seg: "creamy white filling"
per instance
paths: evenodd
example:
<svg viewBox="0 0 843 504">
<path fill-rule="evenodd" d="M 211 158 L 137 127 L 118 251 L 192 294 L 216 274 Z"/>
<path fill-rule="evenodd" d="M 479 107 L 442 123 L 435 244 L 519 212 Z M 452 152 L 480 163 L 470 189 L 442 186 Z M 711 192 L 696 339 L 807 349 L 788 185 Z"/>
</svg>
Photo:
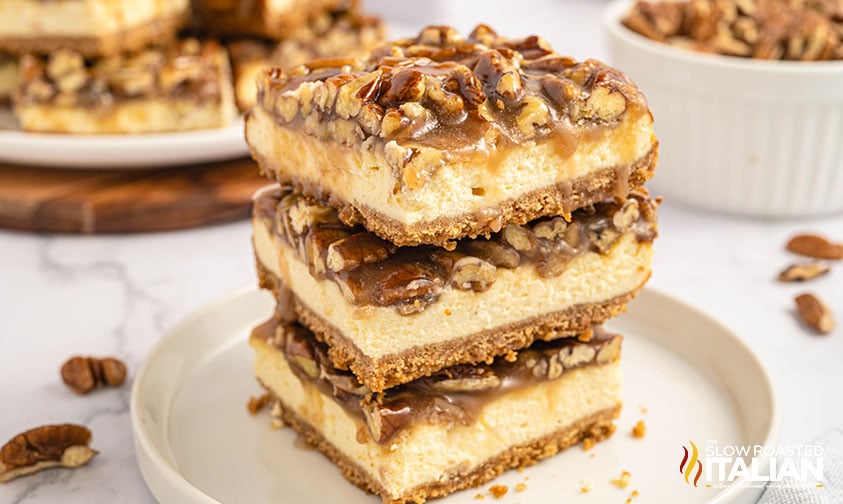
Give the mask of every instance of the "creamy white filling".
<svg viewBox="0 0 843 504">
<path fill-rule="evenodd" d="M 583 139 L 575 153 L 568 157 L 561 157 L 551 144 L 525 145 L 509 149 L 491 164 L 466 161 L 451 162 L 440 168 L 417 190 L 403 185 L 399 191 L 394 191 L 398 181 L 382 153 L 370 142 L 351 148 L 276 125 L 270 115 L 260 107 L 255 107 L 246 127 L 247 140 L 273 169 L 278 169 L 287 178 L 316 182 L 342 200 L 359 207 L 368 207 L 405 225 L 442 218 L 457 217 L 496 207 L 503 201 L 518 198 L 531 192 L 585 176 L 607 168 L 628 165 L 645 156 L 653 147 L 655 139 L 650 114 L 641 114 L 614 128 L 607 128 L 590 139 Z"/>
<path fill-rule="evenodd" d="M 204 103 L 163 99 L 138 100 L 115 104 L 102 108 L 74 107 L 60 107 L 48 105 L 19 105 L 14 109 L 22 129 L 27 131 L 87 134 L 116 133 L 146 133 L 221 128 L 232 122 L 236 116 L 236 111 L 230 96 L 223 104 L 216 101 Z"/>
<path fill-rule="evenodd" d="M 445 289 L 439 299 L 419 314 L 400 315 L 394 307 L 355 306 L 348 303 L 336 283 L 330 280 L 317 280 L 282 240 L 268 230 L 264 222 L 256 218 L 253 222 L 254 245 L 259 261 L 282 280 L 310 310 L 337 329 L 366 355 L 375 358 L 399 352 L 416 346 L 461 339 L 465 336 L 519 322 L 534 317 L 560 311 L 579 304 L 603 302 L 628 293 L 644 283 L 650 272 L 652 249 L 649 243 L 639 243 L 632 233 L 625 233 L 605 256 L 591 251 L 573 260 L 560 276 L 542 279 L 531 265 L 510 269 L 499 268 L 495 282 L 488 290 L 478 293 L 451 288 Z"/>
<path fill-rule="evenodd" d="M 374 443 L 368 435 L 366 443 L 358 441 L 358 429 L 365 428 L 360 420 L 351 416 L 335 401 L 321 394 L 312 383 L 305 385 L 295 376 L 281 353 L 256 338 L 252 342 L 256 352 L 256 376 L 300 417 L 320 432 L 327 440 L 383 486 L 393 498 L 401 497 L 404 493 L 421 485 L 458 478 L 512 447 L 528 443 L 566 428 L 578 420 L 621 404 L 621 377 L 620 362 L 598 366 L 589 366 L 566 373 L 558 380 L 536 383 L 490 401 L 481 411 L 477 421 L 469 426 L 437 423 L 413 426 L 399 433 L 385 445 Z"/>
<path fill-rule="evenodd" d="M 30 38 L 47 36 L 54 37 L 94 37 L 115 32 L 151 21 L 159 17 L 167 17 L 186 11 L 189 6 L 189 0 L 1 0 L 0 4 L 0 37 L 15 37 Z"/>
</svg>

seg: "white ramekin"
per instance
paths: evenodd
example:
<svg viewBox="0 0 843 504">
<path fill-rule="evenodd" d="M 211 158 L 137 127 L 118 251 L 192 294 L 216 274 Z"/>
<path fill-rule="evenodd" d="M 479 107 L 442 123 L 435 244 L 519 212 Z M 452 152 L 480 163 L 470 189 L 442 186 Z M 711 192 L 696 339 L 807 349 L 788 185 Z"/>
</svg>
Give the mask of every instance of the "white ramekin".
<svg viewBox="0 0 843 504">
<path fill-rule="evenodd" d="M 651 186 L 654 190 L 674 199 L 707 209 L 760 217 L 796 217 L 843 211 L 843 62 L 793 62 L 756 60 L 699 53 L 650 40 L 624 27 L 620 21 L 633 3 L 628 0 L 615 0 L 607 9 L 605 20 L 608 33 L 611 62 L 631 77 L 646 95 L 655 120 L 656 133 L 660 142 L 660 162 Z"/>
</svg>

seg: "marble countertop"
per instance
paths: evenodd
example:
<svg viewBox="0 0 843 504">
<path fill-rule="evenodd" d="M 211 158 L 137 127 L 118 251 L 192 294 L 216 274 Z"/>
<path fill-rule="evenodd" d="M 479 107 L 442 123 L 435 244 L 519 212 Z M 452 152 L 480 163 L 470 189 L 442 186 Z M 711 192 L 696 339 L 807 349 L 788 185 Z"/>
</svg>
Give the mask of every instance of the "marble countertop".
<svg viewBox="0 0 843 504">
<path fill-rule="evenodd" d="M 0 487 L 0 502 L 18 503 L 41 502 L 88 503 L 117 499 L 121 502 L 154 502 L 141 477 L 135 461 L 128 407 L 131 384 L 81 398 L 69 392 L 60 381 L 58 369 L 72 354 L 117 355 L 126 361 L 131 372 L 140 368 L 146 354 L 160 336 L 192 310 L 240 286 L 256 283 L 247 221 L 208 228 L 156 234 L 83 237 L 38 235 L 0 230 L 0 332 L 4 347 L 0 355 L 0 438 L 4 441 L 24 429 L 48 423 L 71 422 L 88 425 L 94 433 L 96 447 L 103 454 L 89 471 L 47 471 Z M 843 425 L 843 402 L 829 396 L 828 389 L 843 384 L 843 328 L 827 336 L 813 336 L 800 327 L 793 314 L 793 296 L 806 287 L 775 282 L 777 272 L 794 260 L 782 247 L 791 234 L 809 229 L 843 239 L 843 217 L 772 222 L 707 214 L 668 200 L 662 207 L 656 261 L 650 286 L 672 295 L 707 312 L 740 335 L 766 365 L 776 388 L 781 414 L 781 443 L 804 443 L 833 427 Z M 557 33 L 553 44 L 576 56 L 605 56 L 599 18 L 601 3 L 590 0 L 535 2 L 549 9 L 564 6 L 565 14 L 539 20 L 522 15 L 524 2 L 489 3 L 467 0 L 457 3 L 437 3 L 441 10 L 405 12 L 399 22 L 447 22 L 468 30 L 472 19 L 487 19 L 503 33 L 524 34 L 531 32 Z M 843 271 L 838 270 L 809 286 L 843 314 Z M 370 3 L 376 9 L 389 9 L 385 0 Z"/>
</svg>

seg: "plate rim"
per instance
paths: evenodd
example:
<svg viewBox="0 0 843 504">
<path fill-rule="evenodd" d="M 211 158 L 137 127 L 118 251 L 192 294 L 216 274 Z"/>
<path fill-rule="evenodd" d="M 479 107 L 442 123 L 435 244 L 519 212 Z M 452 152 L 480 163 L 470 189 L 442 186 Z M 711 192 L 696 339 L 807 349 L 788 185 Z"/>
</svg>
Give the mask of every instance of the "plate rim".
<svg viewBox="0 0 843 504">
<path fill-rule="evenodd" d="M 34 168 L 81 170 L 112 170 L 127 171 L 190 165 L 204 162 L 221 161 L 247 156 L 249 152 L 243 132 L 245 120 L 244 115 L 239 115 L 230 123 L 221 127 L 196 130 L 134 134 L 74 134 L 29 132 L 18 129 L 0 129 L 0 153 L 8 146 L 14 146 L 12 153 L 0 154 L 0 162 Z M 133 158 L 133 154 L 153 149 L 159 153 L 139 161 Z M 46 152 L 40 155 L 28 156 L 24 151 Z M 54 161 L 59 157 L 68 159 L 64 161 Z M 171 153 L 162 157 L 161 151 Z"/>
<path fill-rule="evenodd" d="M 223 504 L 186 479 L 165 457 L 161 449 L 146 431 L 146 426 L 141 416 L 141 395 L 145 386 L 150 365 L 185 329 L 220 308 L 242 297 L 260 291 L 255 284 L 247 284 L 218 297 L 194 309 L 163 333 L 147 354 L 133 381 L 130 399 L 130 415 L 136 459 L 145 483 L 157 501 L 158 496 L 149 479 L 156 477 L 146 473 L 154 467 L 157 475 L 166 479 L 173 489 L 185 497 L 190 496 L 194 502 L 213 504 Z M 764 435 L 763 444 L 773 444 L 778 441 L 781 422 L 781 414 L 776 391 L 769 372 L 759 357 L 739 335 L 719 320 L 700 309 L 676 297 L 651 287 L 646 287 L 640 295 L 652 296 L 662 302 L 673 303 L 704 318 L 728 336 L 732 343 L 745 353 L 757 370 L 760 384 L 769 395 L 770 409 L 769 427 Z M 745 489 L 742 476 L 711 497 L 706 503 L 715 504 L 729 502 Z"/>
</svg>

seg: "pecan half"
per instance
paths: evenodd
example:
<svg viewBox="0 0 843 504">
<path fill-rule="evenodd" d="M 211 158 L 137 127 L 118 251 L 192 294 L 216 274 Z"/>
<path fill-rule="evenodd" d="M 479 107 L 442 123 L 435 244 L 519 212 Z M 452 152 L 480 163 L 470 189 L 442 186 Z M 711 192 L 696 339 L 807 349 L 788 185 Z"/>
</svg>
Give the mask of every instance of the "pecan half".
<svg viewBox="0 0 843 504">
<path fill-rule="evenodd" d="M 786 246 L 787 250 L 797 254 L 823 259 L 839 260 L 843 258 L 843 244 L 833 243 L 821 236 L 812 234 L 800 234 L 790 239 Z"/>
<path fill-rule="evenodd" d="M 85 464 L 99 452 L 88 447 L 92 438 L 90 430 L 83 426 L 68 424 L 42 426 L 31 429 L 15 436 L 0 449 L 0 483 L 4 483 L 18 477 L 28 475 L 48 468 L 57 467 L 76 468 Z"/>
<path fill-rule="evenodd" d="M 350 271 L 361 265 L 374 263 L 386 259 L 395 248 L 392 244 L 383 240 L 372 233 L 362 231 L 335 242 L 328 247 L 326 264 L 333 272 Z"/>
<path fill-rule="evenodd" d="M 61 369 L 61 375 L 64 383 L 76 393 L 84 395 L 99 387 L 108 386 L 116 387 L 124 382 L 126 375 L 126 365 L 118 359 L 111 357 L 102 358 L 75 356 L 64 363 Z"/>
<path fill-rule="evenodd" d="M 830 308 L 816 296 L 810 293 L 804 293 L 795 298 L 798 314 L 805 324 L 819 334 L 829 334 L 834 328 L 835 322 Z"/>
</svg>

